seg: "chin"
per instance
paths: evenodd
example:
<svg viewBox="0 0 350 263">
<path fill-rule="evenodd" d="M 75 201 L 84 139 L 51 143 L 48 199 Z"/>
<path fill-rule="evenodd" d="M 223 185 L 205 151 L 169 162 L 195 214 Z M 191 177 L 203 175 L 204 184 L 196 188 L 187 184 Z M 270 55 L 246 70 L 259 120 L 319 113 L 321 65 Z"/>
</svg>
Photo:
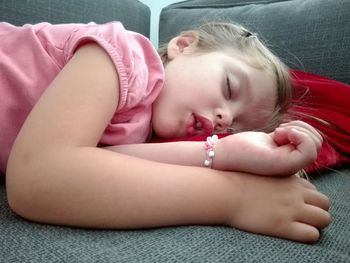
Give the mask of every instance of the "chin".
<svg viewBox="0 0 350 263">
<path fill-rule="evenodd" d="M 168 130 L 161 129 L 157 129 L 157 127 L 153 127 L 153 133 L 155 137 L 163 139 L 168 139 L 174 137 L 172 133 Z"/>
</svg>

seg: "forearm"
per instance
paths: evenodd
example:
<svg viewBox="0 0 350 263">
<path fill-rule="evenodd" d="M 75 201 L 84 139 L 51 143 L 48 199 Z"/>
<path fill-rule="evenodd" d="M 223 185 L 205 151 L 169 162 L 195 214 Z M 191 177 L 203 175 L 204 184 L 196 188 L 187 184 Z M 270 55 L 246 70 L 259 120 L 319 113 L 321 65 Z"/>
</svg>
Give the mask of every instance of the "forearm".
<svg viewBox="0 0 350 263">
<path fill-rule="evenodd" d="M 112 146 L 107 147 L 104 149 L 148 160 L 165 163 L 172 164 L 203 167 L 207 157 L 207 153 L 204 147 L 204 141 L 177 141 L 179 142 L 156 143 L 132 144 Z M 215 155 L 212 168 L 219 170 L 225 170 L 226 155 L 223 149 L 221 139 L 214 148 Z"/>
<path fill-rule="evenodd" d="M 233 209 L 231 201 L 235 193 L 232 187 L 234 178 L 226 173 L 198 167 L 177 166 L 152 162 L 96 148 L 71 148 L 58 150 L 54 153 L 42 154 L 41 160 L 21 169 L 15 169 L 17 161 L 20 166 L 21 158 L 13 160 L 9 171 L 7 184 L 10 204 L 18 214 L 32 220 L 47 223 L 98 228 L 137 228 L 189 224 L 225 224 L 229 200 L 231 210 Z"/>
<path fill-rule="evenodd" d="M 206 153 L 204 147 L 204 142 L 196 141 L 180 141 L 178 142 L 154 143 L 132 144 L 121 145 L 113 146 L 106 147 L 105 149 L 112 151 L 148 160 L 164 163 L 181 165 L 192 166 L 203 166 L 204 161 L 206 157 Z"/>
<path fill-rule="evenodd" d="M 318 151 L 322 143 L 322 137 L 310 126 L 302 122 L 292 122 L 278 128 L 272 133 L 268 134 L 261 132 L 245 132 L 239 133 L 222 138 L 213 146 L 215 154 L 213 158 L 212 168 L 225 171 L 237 171 L 255 174 L 273 176 L 289 176 L 294 174 L 316 160 Z M 204 162 L 207 158 L 207 151 L 204 146 L 205 142 L 186 142 L 181 142 L 150 144 L 125 145 L 110 147 L 109 149 L 114 151 L 149 160 L 167 163 L 196 166 L 203 166 Z"/>
<path fill-rule="evenodd" d="M 328 199 L 317 191 L 310 183 L 294 176 L 278 178 L 257 176 L 253 175 L 219 171 L 207 168 L 173 165 L 149 161 L 96 148 L 84 147 L 63 148 L 47 151 L 30 158 L 23 151 L 15 152 L 9 162 L 7 178 L 7 192 L 10 205 L 15 212 L 28 219 L 44 223 L 93 228 L 128 229 L 195 224 L 214 225 L 212 224 L 228 225 L 245 231 L 281 237 L 304 242 L 315 242 L 319 237 L 318 229 L 326 227 L 330 222 Z"/>
</svg>

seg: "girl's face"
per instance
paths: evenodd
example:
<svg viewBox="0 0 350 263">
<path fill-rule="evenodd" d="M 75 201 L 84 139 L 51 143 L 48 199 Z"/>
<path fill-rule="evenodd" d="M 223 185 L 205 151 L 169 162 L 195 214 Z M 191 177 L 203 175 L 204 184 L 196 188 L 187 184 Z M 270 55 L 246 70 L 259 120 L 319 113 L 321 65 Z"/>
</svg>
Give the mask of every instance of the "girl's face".
<svg viewBox="0 0 350 263">
<path fill-rule="evenodd" d="M 274 79 L 265 71 L 253 67 L 238 58 L 223 52 L 214 52 L 203 54 L 185 52 L 191 48 L 191 41 L 172 40 L 169 44 L 168 53 L 169 61 L 165 68 L 165 82 L 164 87 L 153 105 L 153 115 L 152 124 L 154 133 L 161 138 L 168 138 L 228 132 L 228 127 L 236 131 L 252 130 L 261 128 L 268 124 L 273 113 L 276 100 L 276 85 Z"/>
</svg>

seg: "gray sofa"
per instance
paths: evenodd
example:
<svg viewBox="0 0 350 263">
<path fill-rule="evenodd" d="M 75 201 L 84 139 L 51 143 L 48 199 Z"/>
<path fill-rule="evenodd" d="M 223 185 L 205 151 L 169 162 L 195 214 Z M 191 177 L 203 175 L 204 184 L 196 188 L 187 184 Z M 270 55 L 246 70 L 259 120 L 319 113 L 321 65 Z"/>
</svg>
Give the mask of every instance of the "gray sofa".
<svg viewBox="0 0 350 263">
<path fill-rule="evenodd" d="M 345 166 L 332 170 L 313 174 L 310 179 L 320 190 L 329 196 L 331 203 L 332 224 L 322 232 L 321 240 L 312 246 L 270 237 L 257 235 L 219 226 L 190 226 L 128 231 L 109 231 L 78 229 L 37 224 L 23 220 L 11 212 L 6 201 L 5 181 L 0 184 L 0 262 L 235 262 L 350 262 L 350 166 Z M 195 23 L 212 20 L 236 21 L 246 25 L 266 38 L 270 46 L 274 50 L 292 67 L 331 77 L 350 85 L 350 0 L 291 0 L 287 1 L 267 0 L 254 1 L 226 0 L 217 1 L 201 0 L 193 0 L 171 5 L 163 9 L 160 18 L 160 41 L 165 42 L 172 36 Z M 53 23 L 94 21 L 100 23 L 115 20 L 122 21 L 127 28 L 149 36 L 150 11 L 147 6 L 136 0 L 92 0 L 68 1 L 24 0 L 12 1 L 0 0 L 0 20 L 18 24 L 48 21 Z"/>
</svg>

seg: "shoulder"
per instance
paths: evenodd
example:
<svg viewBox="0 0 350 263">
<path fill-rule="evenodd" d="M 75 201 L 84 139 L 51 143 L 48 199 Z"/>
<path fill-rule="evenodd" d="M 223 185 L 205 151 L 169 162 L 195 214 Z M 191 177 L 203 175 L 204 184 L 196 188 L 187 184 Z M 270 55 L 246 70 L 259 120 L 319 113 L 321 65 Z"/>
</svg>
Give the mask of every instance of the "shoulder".
<svg viewBox="0 0 350 263">
<path fill-rule="evenodd" d="M 107 53 L 111 59 L 119 76 L 120 92 L 120 98 L 118 110 L 138 104 L 142 98 L 145 98 L 155 91 L 158 94 L 164 78 L 164 71 L 162 63 L 156 50 L 148 38 L 136 32 L 127 30 L 120 22 L 111 22 L 104 24 L 97 24 L 91 23 L 77 29 L 70 37 L 65 49 L 67 60 L 71 57 L 78 48 L 88 42 L 94 42 L 100 46 Z"/>
</svg>

